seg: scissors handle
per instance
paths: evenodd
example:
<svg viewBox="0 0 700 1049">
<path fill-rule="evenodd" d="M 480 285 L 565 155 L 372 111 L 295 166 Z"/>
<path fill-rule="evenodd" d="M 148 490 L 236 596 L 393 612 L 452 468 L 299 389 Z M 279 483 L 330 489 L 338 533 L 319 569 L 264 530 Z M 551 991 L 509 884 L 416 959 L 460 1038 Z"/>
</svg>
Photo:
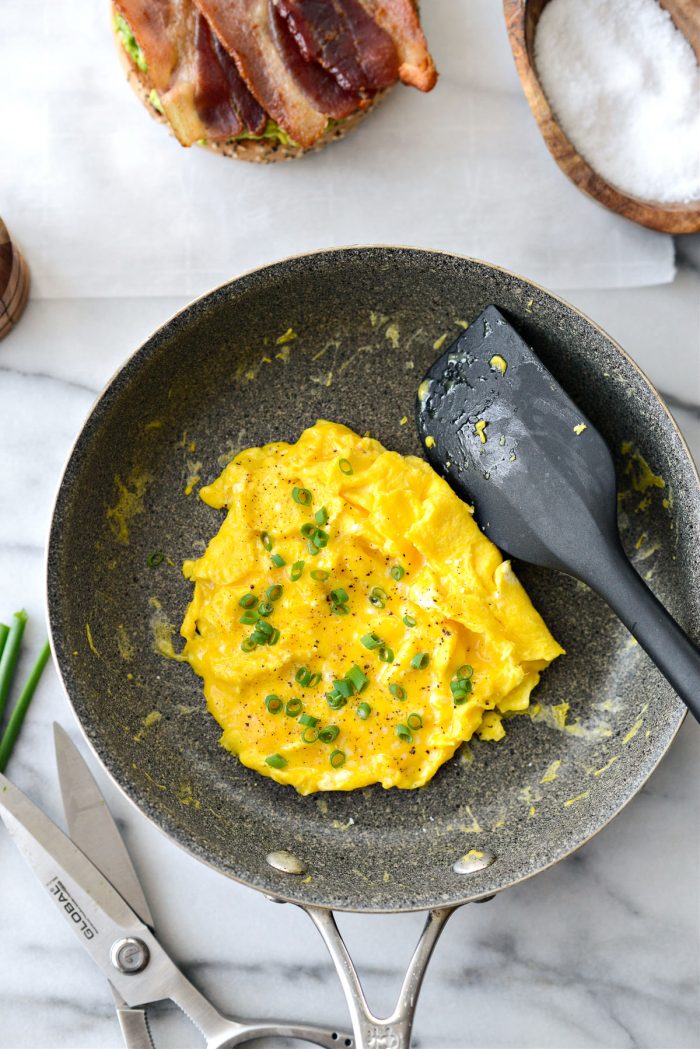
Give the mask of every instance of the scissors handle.
<svg viewBox="0 0 700 1049">
<path fill-rule="evenodd" d="M 340 1034 L 316 1028 L 270 1022 L 247 1024 L 226 1018 L 191 984 L 164 949 L 152 931 L 114 888 L 99 868 L 32 802 L 0 773 L 0 814 L 20 851 L 38 878 L 53 905 L 70 925 L 85 949 L 107 977 L 113 987 L 125 1037 L 139 1038 L 127 1049 L 152 1049 L 142 1010 L 150 1003 L 164 999 L 174 1001 L 201 1031 L 210 1049 L 238 1046 L 264 1034 L 301 1038 L 315 1042 L 327 1049 L 337 1049 Z M 341 1044 L 353 1045 L 341 1038 Z"/>
<path fill-rule="evenodd" d="M 129 942 L 133 951 L 140 952 L 145 961 L 143 968 L 132 975 L 123 971 L 115 971 L 110 978 L 119 994 L 125 998 L 120 1017 L 126 1019 L 128 1030 L 124 1032 L 127 1049 L 153 1049 L 144 1014 L 143 1021 L 138 1016 L 149 1002 L 167 998 L 177 1005 L 204 1037 L 208 1049 L 230 1049 L 264 1037 L 287 1038 L 310 1042 L 326 1049 L 351 1049 L 355 1041 L 349 1033 L 315 1026 L 274 1020 L 246 1022 L 232 1019 L 222 1014 L 184 974 L 166 952 L 150 929 L 144 925 Z M 129 1042 L 126 1037 L 132 1037 L 140 1041 Z M 133 1009 L 125 1008 L 130 1003 Z"/>
<path fill-rule="evenodd" d="M 205 1037 L 208 1049 L 231 1049 L 264 1037 L 286 1038 L 309 1042 L 327 1049 L 351 1049 L 354 1045 L 354 1038 L 347 1032 L 327 1029 L 313 1025 L 298 1024 L 276 1020 L 247 1022 L 233 1020 L 221 1014 L 197 988 L 189 981 L 169 958 L 172 968 L 168 982 L 168 996 L 182 1010 Z"/>
</svg>

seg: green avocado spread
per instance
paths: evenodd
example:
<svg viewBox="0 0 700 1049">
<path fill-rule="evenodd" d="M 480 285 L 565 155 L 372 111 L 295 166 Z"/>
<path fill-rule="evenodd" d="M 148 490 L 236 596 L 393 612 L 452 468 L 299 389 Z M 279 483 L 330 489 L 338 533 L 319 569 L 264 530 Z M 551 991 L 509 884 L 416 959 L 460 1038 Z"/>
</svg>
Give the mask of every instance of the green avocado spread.
<svg viewBox="0 0 700 1049">
<path fill-rule="evenodd" d="M 162 115 L 164 115 L 164 113 L 160 99 L 157 91 L 153 87 L 149 94 L 149 101 L 155 110 Z"/>
<path fill-rule="evenodd" d="M 114 28 L 120 39 L 123 46 L 134 63 L 143 72 L 147 72 L 147 63 L 144 55 L 136 39 L 130 26 L 120 13 L 116 13 L 114 20 Z"/>
<path fill-rule="evenodd" d="M 114 27 L 122 45 L 133 62 L 143 72 L 147 72 L 148 67 L 144 54 L 135 37 L 131 27 L 121 14 L 115 13 Z M 259 134 L 254 134 L 245 130 L 230 141 L 257 140 L 275 140 L 286 146 L 293 146 L 297 145 L 282 128 L 274 121 L 268 118 L 265 129 Z M 158 93 L 155 89 L 151 89 L 149 96 L 149 102 L 157 112 L 163 115 L 163 108 Z M 206 145 L 206 139 L 202 139 L 199 144 Z"/>
<path fill-rule="evenodd" d="M 243 132 L 236 136 L 236 141 L 269 139 L 278 141 L 285 146 L 296 146 L 296 144 L 283 129 L 274 121 L 268 117 L 266 126 L 262 133 L 258 135 L 248 132 Z"/>
</svg>

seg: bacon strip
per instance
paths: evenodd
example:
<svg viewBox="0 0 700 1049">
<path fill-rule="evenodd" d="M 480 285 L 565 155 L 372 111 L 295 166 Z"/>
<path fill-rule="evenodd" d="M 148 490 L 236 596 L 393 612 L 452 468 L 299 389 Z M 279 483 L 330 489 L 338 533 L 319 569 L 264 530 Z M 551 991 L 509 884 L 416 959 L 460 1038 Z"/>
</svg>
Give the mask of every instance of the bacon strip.
<svg viewBox="0 0 700 1049">
<path fill-rule="evenodd" d="M 234 60 L 224 48 L 216 36 L 211 34 L 214 47 L 220 65 L 227 80 L 233 104 L 249 133 L 261 135 L 267 124 L 267 114 L 251 93 L 239 73 Z"/>
<path fill-rule="evenodd" d="M 191 0 L 115 0 L 116 5 L 130 26 L 148 64 L 148 79 L 157 92 L 169 123 L 178 141 L 187 147 L 203 138 L 216 143 L 242 132 L 243 126 L 231 104 L 231 94 L 225 75 L 215 54 L 208 24 L 198 13 Z"/>
<path fill-rule="evenodd" d="M 270 0 L 273 31 L 276 44 L 288 68 L 301 88 L 317 108 L 329 117 L 340 120 L 367 104 L 359 94 L 343 89 L 333 75 L 327 72 L 317 63 L 306 59 L 297 44 L 286 20 L 281 13 L 279 8 Z"/>
<path fill-rule="evenodd" d="M 231 93 L 228 80 L 220 63 L 209 26 L 203 16 L 198 13 L 196 18 L 194 44 L 196 77 L 194 99 L 196 110 L 208 130 L 207 137 L 214 141 L 224 141 L 234 137 L 243 131 L 243 124 L 238 114 L 231 104 Z"/>
<path fill-rule="evenodd" d="M 301 146 L 312 146 L 323 134 L 327 125 L 326 115 L 315 106 L 289 70 L 275 43 L 273 26 L 267 0 L 194 0 L 228 53 L 235 59 L 240 74 L 254 96 L 275 121 Z"/>
<path fill-rule="evenodd" d="M 381 91 L 391 86 L 397 81 L 399 72 L 399 58 L 396 46 L 390 34 L 366 13 L 359 0 L 335 0 L 340 3 L 347 19 L 348 28 L 353 37 L 355 46 L 360 57 L 360 62 L 368 77 L 369 91 Z"/>
<path fill-rule="evenodd" d="M 148 64 L 149 78 L 159 95 L 162 106 L 176 136 L 183 145 L 189 145 L 206 135 L 206 129 L 194 107 L 194 83 L 189 63 L 181 59 L 181 45 L 186 43 L 189 29 L 189 40 L 194 41 L 194 19 L 181 19 L 171 0 L 117 0 L 116 6 L 130 25 Z"/>
<path fill-rule="evenodd" d="M 395 83 L 398 78 L 398 57 L 392 38 L 366 12 L 357 0 L 274 0 L 285 19 L 305 59 L 317 62 L 337 79 L 344 90 L 371 95 Z"/>
<path fill-rule="evenodd" d="M 391 36 L 396 46 L 400 60 L 399 77 L 403 83 L 413 86 L 424 92 L 430 91 L 437 83 L 437 71 L 430 55 L 413 0 L 360 0 L 367 13 Z"/>
</svg>

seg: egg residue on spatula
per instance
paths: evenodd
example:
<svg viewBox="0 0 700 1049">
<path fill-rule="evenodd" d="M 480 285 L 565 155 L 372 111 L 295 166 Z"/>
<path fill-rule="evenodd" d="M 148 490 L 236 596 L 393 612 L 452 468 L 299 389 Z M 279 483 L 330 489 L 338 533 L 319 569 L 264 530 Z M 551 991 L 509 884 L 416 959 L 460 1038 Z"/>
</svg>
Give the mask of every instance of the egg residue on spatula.
<svg viewBox="0 0 700 1049">
<path fill-rule="evenodd" d="M 339 424 L 323 421 L 304 431 L 296 444 L 276 443 L 239 453 L 214 483 L 200 490 L 206 504 L 229 512 L 201 558 L 184 562 L 184 575 L 194 583 L 194 593 L 182 626 L 185 657 L 202 680 L 209 710 L 222 728 L 221 743 L 247 766 L 305 793 L 357 789 L 376 782 L 386 787 L 412 788 L 425 785 L 461 744 L 477 732 L 482 739 L 498 740 L 505 734 L 502 715 L 525 710 L 542 671 L 562 652 L 510 567 L 474 522 L 471 511 L 423 459 L 397 454 Z"/>
</svg>

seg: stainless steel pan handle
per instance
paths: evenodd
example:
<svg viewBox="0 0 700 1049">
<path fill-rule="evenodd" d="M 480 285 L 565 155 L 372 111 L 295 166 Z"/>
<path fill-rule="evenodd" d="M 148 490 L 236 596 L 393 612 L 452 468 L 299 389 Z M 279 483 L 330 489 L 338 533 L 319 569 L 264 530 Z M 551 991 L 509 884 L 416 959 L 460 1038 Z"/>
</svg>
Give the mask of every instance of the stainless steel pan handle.
<svg viewBox="0 0 700 1049">
<path fill-rule="evenodd" d="M 357 972 L 346 945 L 339 931 L 332 911 L 312 906 L 303 906 L 323 938 L 338 973 L 349 1010 L 357 1049 L 409 1049 L 416 1006 L 425 972 L 437 942 L 448 919 L 457 907 L 446 907 L 430 911 L 408 967 L 395 1009 L 390 1016 L 383 1018 L 376 1017 L 369 1008 Z"/>
</svg>

